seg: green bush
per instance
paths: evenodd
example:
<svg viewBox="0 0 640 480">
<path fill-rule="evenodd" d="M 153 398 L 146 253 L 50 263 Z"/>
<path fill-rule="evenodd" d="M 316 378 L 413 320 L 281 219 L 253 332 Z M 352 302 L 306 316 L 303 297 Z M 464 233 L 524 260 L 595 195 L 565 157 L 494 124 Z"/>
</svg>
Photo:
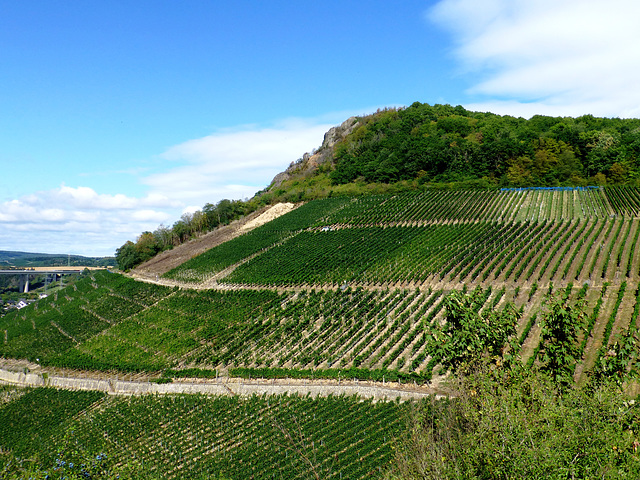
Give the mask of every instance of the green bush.
<svg viewBox="0 0 640 480">
<path fill-rule="evenodd" d="M 640 456 L 637 432 L 640 427 L 640 408 L 625 398 L 613 383 L 596 388 L 573 388 L 560 393 L 551 378 L 537 372 L 495 370 L 476 373 L 451 385 L 453 396 L 445 400 L 433 400 L 414 409 L 410 426 L 397 447 L 397 455 L 387 478 L 396 479 L 535 479 L 640 478 Z"/>
</svg>

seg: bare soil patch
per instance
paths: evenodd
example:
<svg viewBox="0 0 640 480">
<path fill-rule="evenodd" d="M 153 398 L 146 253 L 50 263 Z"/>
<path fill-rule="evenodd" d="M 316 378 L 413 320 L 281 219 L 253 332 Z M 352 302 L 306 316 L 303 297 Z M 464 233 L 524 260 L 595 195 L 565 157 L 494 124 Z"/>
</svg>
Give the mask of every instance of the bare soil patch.
<svg viewBox="0 0 640 480">
<path fill-rule="evenodd" d="M 190 241 L 159 254 L 134 269 L 133 276 L 151 278 L 155 278 L 210 249 L 234 238 L 276 218 L 294 209 L 297 205 L 289 203 L 265 207 L 245 217 Z"/>
</svg>

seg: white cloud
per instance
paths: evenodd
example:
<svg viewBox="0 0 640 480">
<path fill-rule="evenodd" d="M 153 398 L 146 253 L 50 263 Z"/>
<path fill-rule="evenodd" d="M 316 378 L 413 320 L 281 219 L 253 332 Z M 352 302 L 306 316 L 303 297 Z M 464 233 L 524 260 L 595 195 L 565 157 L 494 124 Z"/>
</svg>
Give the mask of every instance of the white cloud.
<svg viewBox="0 0 640 480">
<path fill-rule="evenodd" d="M 143 179 L 143 183 L 149 186 L 154 194 L 170 197 L 187 205 L 198 205 L 202 206 L 206 203 L 215 203 L 224 198 L 236 199 L 253 196 L 256 191 L 267 186 L 272 178 L 305 153 L 321 145 L 324 133 L 335 124 L 298 120 L 289 120 L 272 127 L 248 126 L 234 130 L 228 130 L 217 132 L 202 138 L 194 139 L 172 147 L 162 154 L 162 158 L 175 162 L 176 166 L 165 172 L 151 175 Z"/>
<path fill-rule="evenodd" d="M 134 197 L 128 197 L 122 194 L 99 194 L 89 187 L 80 187 L 74 188 L 63 185 L 58 189 L 47 193 L 45 196 L 50 198 L 51 200 L 64 202 L 77 208 L 85 210 L 90 209 L 102 210 L 123 209 L 135 209 L 141 206 L 154 207 L 160 207 L 177 206 L 177 203 L 166 196 L 158 194 L 148 195 L 141 199 Z M 39 201 L 38 197 L 35 201 Z"/>
<path fill-rule="evenodd" d="M 139 198 L 116 193 L 110 194 L 99 193 L 88 186 L 61 186 L 55 189 L 38 192 L 5 202 L 0 204 L 0 249 L 35 251 L 46 253 L 74 253 L 86 255 L 110 255 L 127 240 L 134 240 L 141 232 L 154 229 L 161 223 L 172 225 L 185 212 L 191 213 L 208 203 L 215 203 L 223 198 L 236 199 L 251 197 L 257 191 L 266 186 L 273 177 L 305 153 L 321 145 L 325 131 L 349 117 L 350 112 L 342 112 L 311 120 L 287 120 L 270 127 L 247 126 L 216 132 L 203 138 L 193 139 L 167 149 L 160 157 L 168 161 L 169 170 L 144 177 L 140 180 L 148 189 L 145 197 Z"/>
<path fill-rule="evenodd" d="M 637 48 L 640 38 L 636 22 L 640 15 L 640 4 L 632 0 L 535 0 L 443 0 L 428 12 L 428 18 L 453 33 L 455 44 L 454 54 L 460 60 L 462 73 L 471 73 L 478 79 L 467 93 L 486 99 L 466 106 L 469 108 L 529 116 L 535 112 L 559 115 L 576 115 L 591 113 L 596 115 L 625 117 L 640 116 L 640 91 L 635 87 L 640 73 L 640 52 Z"/>
<path fill-rule="evenodd" d="M 267 186 L 273 177 L 304 154 L 320 146 L 325 133 L 351 116 L 369 113 L 379 107 L 372 107 L 359 112 L 347 111 L 329 113 L 313 119 L 293 118 L 282 120 L 271 126 L 248 125 L 218 131 L 204 137 L 190 140 L 169 148 L 159 156 L 175 165 L 165 172 L 153 174 L 142 179 L 143 183 L 151 188 L 149 196 L 157 195 L 179 201 L 186 205 L 203 205 L 208 202 L 213 203 L 224 198 L 234 199 L 250 197 L 258 190 Z"/>
<path fill-rule="evenodd" d="M 141 198 L 130 197 L 120 194 L 99 194 L 89 187 L 70 187 L 63 185 L 57 189 L 38 192 L 0 204 L 0 248 L 10 250 L 35 251 L 45 253 L 73 253 L 87 255 L 112 255 L 117 247 L 129 239 L 135 239 L 143 230 L 153 230 L 161 223 L 171 220 L 176 213 L 169 210 L 179 205 L 165 196 L 151 195 Z"/>
</svg>

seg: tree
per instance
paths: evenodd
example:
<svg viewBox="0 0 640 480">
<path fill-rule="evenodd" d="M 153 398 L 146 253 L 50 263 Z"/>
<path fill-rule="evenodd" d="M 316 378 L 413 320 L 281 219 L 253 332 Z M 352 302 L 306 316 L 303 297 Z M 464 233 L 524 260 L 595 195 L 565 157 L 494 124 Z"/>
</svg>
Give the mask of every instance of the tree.
<svg viewBox="0 0 640 480">
<path fill-rule="evenodd" d="M 521 156 L 516 159 L 509 160 L 509 166 L 507 170 L 507 177 L 510 184 L 519 187 L 523 187 L 532 185 L 533 181 L 530 170 L 531 164 L 531 159 L 527 156 Z"/>
<path fill-rule="evenodd" d="M 135 245 L 137 254 L 137 259 L 138 263 L 142 263 L 156 255 L 161 249 L 157 243 L 156 238 L 151 232 L 146 231 L 141 234 L 138 238 Z"/>
<path fill-rule="evenodd" d="M 121 270 L 125 271 L 129 270 L 139 263 L 139 255 L 135 245 L 132 241 L 127 241 L 126 243 L 116 250 L 116 259 L 118 266 Z"/>
<path fill-rule="evenodd" d="M 184 213 L 179 220 L 175 222 L 172 228 L 174 234 L 178 242 L 181 243 L 185 242 L 189 238 L 192 233 L 192 228 L 191 224 L 192 216 L 190 213 Z"/>
<path fill-rule="evenodd" d="M 174 236 L 172 230 L 168 227 L 162 224 L 153 232 L 156 242 L 160 247 L 161 250 L 165 250 L 169 248 L 173 245 Z"/>
<path fill-rule="evenodd" d="M 481 293 L 464 294 L 457 291 L 452 291 L 446 300 L 446 322 L 442 326 L 438 324 L 430 327 L 427 339 L 429 346 L 443 365 L 455 372 L 461 369 L 467 369 L 476 365 L 484 358 L 488 357 L 490 361 L 498 364 L 505 360 L 509 360 L 509 339 L 514 337 L 518 314 L 513 305 L 509 304 L 501 311 L 491 310 L 479 312 L 481 305 L 478 297 Z"/>
<path fill-rule="evenodd" d="M 216 206 L 210 203 L 206 203 L 203 208 L 203 212 L 205 219 L 206 225 L 208 230 L 212 230 L 217 227 L 220 223 L 218 212 Z"/>
<path fill-rule="evenodd" d="M 191 226 L 192 234 L 200 234 L 207 230 L 206 219 L 205 215 L 202 211 L 198 210 L 193 213 L 191 219 Z"/>
<path fill-rule="evenodd" d="M 615 161 L 619 153 L 619 141 L 617 137 L 606 131 L 594 131 L 590 133 L 588 146 L 589 150 L 587 156 L 587 174 L 594 174 L 598 172 L 603 172 L 609 169 Z"/>
<path fill-rule="evenodd" d="M 216 208 L 218 213 L 219 219 L 219 223 L 225 225 L 229 223 L 233 216 L 234 210 L 231 200 L 225 199 L 219 201 Z"/>
<path fill-rule="evenodd" d="M 609 173 L 609 177 L 613 183 L 617 183 L 619 184 L 625 182 L 627 177 L 627 169 L 621 164 L 615 161 L 611 167 L 610 166 Z"/>
</svg>

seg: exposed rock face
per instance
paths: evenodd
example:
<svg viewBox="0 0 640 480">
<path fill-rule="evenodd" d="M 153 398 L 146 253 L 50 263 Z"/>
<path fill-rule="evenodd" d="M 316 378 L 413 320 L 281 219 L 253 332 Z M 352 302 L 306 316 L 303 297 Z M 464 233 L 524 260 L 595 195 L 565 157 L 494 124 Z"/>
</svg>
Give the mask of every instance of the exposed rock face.
<svg viewBox="0 0 640 480">
<path fill-rule="evenodd" d="M 333 127 L 325 134 L 324 138 L 323 143 L 320 149 L 327 148 L 332 148 L 335 144 L 344 139 L 347 135 L 351 133 L 356 126 L 358 122 L 357 117 L 351 117 L 346 120 L 339 126 Z"/>
<path fill-rule="evenodd" d="M 333 127 L 326 132 L 321 146 L 313 153 L 305 153 L 299 161 L 293 163 L 283 172 L 276 175 L 272 181 L 269 189 L 274 189 L 279 187 L 285 181 L 289 180 L 292 176 L 307 173 L 316 169 L 319 165 L 333 160 L 333 149 L 335 145 L 341 141 L 355 129 L 359 123 L 357 117 L 350 117 L 339 126 Z"/>
<path fill-rule="evenodd" d="M 271 183 L 271 187 L 269 188 L 279 188 L 282 183 L 290 178 L 289 172 L 288 174 L 286 170 L 277 174 L 274 178 Z"/>
</svg>

